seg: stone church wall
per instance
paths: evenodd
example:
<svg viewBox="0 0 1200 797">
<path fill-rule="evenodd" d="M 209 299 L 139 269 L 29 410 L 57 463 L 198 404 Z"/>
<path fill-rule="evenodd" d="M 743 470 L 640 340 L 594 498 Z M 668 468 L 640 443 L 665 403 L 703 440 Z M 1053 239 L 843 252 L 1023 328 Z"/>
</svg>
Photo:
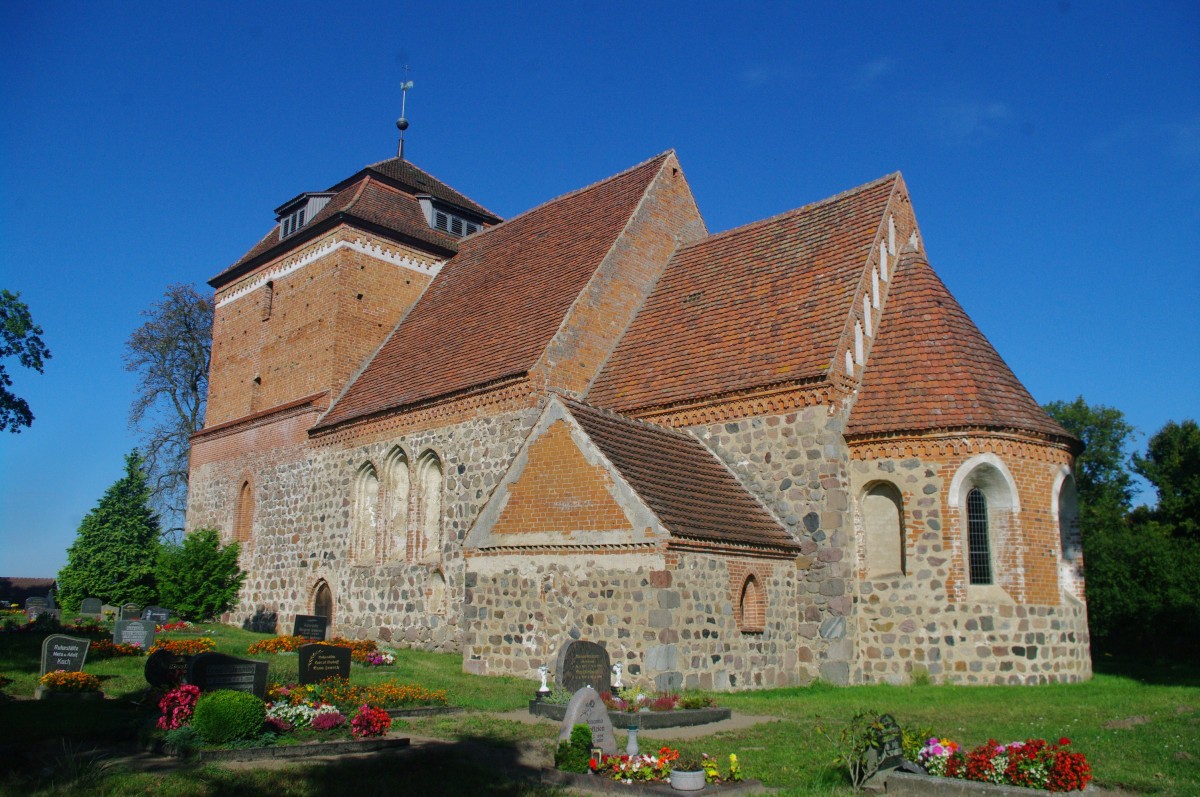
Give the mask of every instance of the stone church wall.
<svg viewBox="0 0 1200 797">
<path fill-rule="evenodd" d="M 758 498 L 800 542 L 800 555 L 796 560 L 796 628 L 795 649 L 802 684 L 818 677 L 833 684 L 848 684 L 853 650 L 849 624 L 853 609 L 852 590 L 853 529 L 851 525 L 847 450 L 842 436 L 843 420 L 827 406 L 819 405 L 780 415 L 750 418 L 691 429 L 739 478 L 745 487 Z"/>
<path fill-rule="evenodd" d="M 506 555 L 482 554 L 468 556 L 464 619 L 467 627 L 463 666 L 470 672 L 534 677 L 540 664 L 553 667 L 559 648 L 571 639 L 585 639 L 605 646 L 613 663 L 624 662 L 625 684 L 644 684 L 647 688 L 734 689 L 798 684 L 795 596 L 798 580 L 792 562 L 743 556 L 648 549 L 642 552 L 604 552 Z M 740 629 L 736 606 L 746 573 L 753 572 L 765 589 L 766 609 L 762 632 L 746 633 Z"/>
<path fill-rule="evenodd" d="M 238 453 L 236 440 L 222 441 L 226 457 L 194 467 L 188 513 L 189 529 L 215 525 L 231 540 L 238 493 L 243 481 L 250 479 L 255 495 L 254 530 L 243 567 L 252 573 L 242 591 L 240 608 L 231 619 L 242 623 L 261 613 L 277 615 L 279 632 L 288 633 L 296 613 L 312 613 L 314 592 L 321 581 L 328 583 L 334 599 L 334 633 L 347 636 L 380 638 L 395 645 L 458 651 L 462 642 L 463 537 L 522 442 L 537 414 L 534 408 L 465 419 L 439 428 L 387 435 L 365 444 L 314 441 L 266 450 L 257 449 L 250 440 Z M 386 459 L 398 446 L 407 458 L 411 483 L 416 486 L 415 465 L 424 452 L 433 451 L 440 459 L 443 471 L 441 545 L 434 555 L 414 561 L 384 562 L 368 566 L 354 563 L 350 550 L 354 511 L 354 489 L 359 469 L 369 461 L 381 472 Z M 444 581 L 444 598 L 433 584 L 436 572 Z M 412 502 L 407 517 L 415 517 Z"/>
<path fill-rule="evenodd" d="M 967 439 L 888 444 L 857 449 L 851 467 L 859 543 L 856 553 L 856 656 L 852 676 L 854 683 L 887 682 L 904 683 L 925 673 L 934 681 L 972 684 L 1071 682 L 1091 677 L 1086 605 L 1065 585 L 1059 586 L 1056 575 L 1061 554 L 1058 529 L 1051 509 L 1056 475 L 1069 458 L 1067 451 L 1004 439 Z M 965 531 L 961 507 L 950 507 L 954 476 L 981 457 L 1002 463 L 1016 484 L 1021 507 L 1005 525 L 992 523 L 996 584 L 985 586 L 968 585 L 965 561 Z M 903 504 L 904 571 L 873 576 L 867 570 L 861 501 L 865 490 L 882 482 L 897 487 Z"/>
</svg>

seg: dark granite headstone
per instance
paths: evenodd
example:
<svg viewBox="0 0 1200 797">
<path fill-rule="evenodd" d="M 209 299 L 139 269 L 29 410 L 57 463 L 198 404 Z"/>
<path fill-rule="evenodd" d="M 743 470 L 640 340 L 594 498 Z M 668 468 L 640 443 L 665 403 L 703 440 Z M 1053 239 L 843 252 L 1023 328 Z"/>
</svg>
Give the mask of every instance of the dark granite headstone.
<svg viewBox="0 0 1200 797">
<path fill-rule="evenodd" d="M 45 637 L 42 647 L 41 668 L 39 676 L 57 670 L 63 670 L 71 672 L 82 671 L 90 641 L 59 634 Z"/>
<path fill-rule="evenodd" d="M 119 620 L 114 625 L 113 642 L 119 644 L 128 644 L 136 646 L 148 651 L 154 644 L 156 627 L 154 623 L 141 620 Z"/>
<path fill-rule="evenodd" d="M 301 637 L 318 641 L 324 641 L 327 635 L 328 623 L 328 618 L 314 615 L 297 615 L 294 620 L 293 631 L 293 636 Z"/>
<path fill-rule="evenodd" d="M 168 622 L 170 617 L 170 610 L 159 606 L 148 606 L 142 611 L 141 619 L 158 624 L 163 624 Z"/>
<path fill-rule="evenodd" d="M 166 650 L 160 649 L 151 654 L 147 659 L 144 670 L 145 679 L 152 686 L 174 687 L 182 683 L 185 678 L 188 664 L 192 657 L 180 655 Z"/>
<path fill-rule="evenodd" d="M 262 699 L 266 698 L 268 664 L 264 662 L 238 658 L 224 654 L 211 652 L 195 655 L 188 665 L 186 679 L 188 683 L 198 686 L 203 691 L 229 690 L 249 692 Z"/>
<path fill-rule="evenodd" d="M 141 615 L 141 607 L 133 603 L 129 603 L 122 606 L 120 610 L 120 620 L 133 620 L 140 619 Z"/>
<path fill-rule="evenodd" d="M 878 717 L 879 727 L 878 733 L 879 749 L 879 770 L 893 770 L 904 762 L 902 732 L 896 720 L 889 714 L 885 714 Z"/>
<path fill-rule="evenodd" d="M 303 685 L 317 683 L 332 677 L 348 679 L 350 674 L 351 652 L 349 648 L 314 643 L 301 646 L 298 651 L 299 663 L 299 683 Z"/>
<path fill-rule="evenodd" d="M 97 598 L 86 598 L 82 600 L 80 607 L 80 614 L 98 618 L 102 613 L 102 601 Z"/>
<path fill-rule="evenodd" d="M 585 687 L 576 691 L 568 704 L 558 739 L 560 742 L 569 740 L 572 729 L 577 724 L 588 725 L 592 733 L 592 746 L 603 750 L 605 754 L 615 755 L 617 751 L 612 723 L 607 710 L 596 688 Z"/>
<path fill-rule="evenodd" d="M 586 686 L 591 686 L 599 692 L 610 691 L 611 662 L 606 649 L 595 643 L 586 641 L 576 640 L 567 643 L 559 652 L 556 674 L 557 685 L 569 692 L 574 693 Z"/>
</svg>

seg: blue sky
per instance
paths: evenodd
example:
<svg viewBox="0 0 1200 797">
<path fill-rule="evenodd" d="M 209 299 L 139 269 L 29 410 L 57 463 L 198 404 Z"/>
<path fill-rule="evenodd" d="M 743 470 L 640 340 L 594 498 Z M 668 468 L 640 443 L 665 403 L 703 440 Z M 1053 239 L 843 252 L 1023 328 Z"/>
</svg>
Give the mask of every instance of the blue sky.
<svg viewBox="0 0 1200 797">
<path fill-rule="evenodd" d="M 1039 402 L 1076 397 L 1117 407 L 1147 436 L 1171 419 L 1200 416 L 1200 359 L 1194 347 L 1198 300 L 1196 252 L 1200 243 L 1200 6 L 1195 3 L 1071 3 L 380 3 L 0 3 L 0 287 L 22 292 L 54 355 L 43 376 L 15 369 L 15 391 L 29 400 L 37 417 L 32 429 L 0 438 L 0 575 L 48 577 L 60 569 L 81 518 L 121 474 L 123 454 L 137 443 L 126 422 L 135 379 L 121 368 L 124 341 L 170 282 L 203 282 L 234 261 L 273 225 L 273 208 L 304 190 L 322 190 L 367 164 L 393 155 L 404 63 L 411 65 L 409 159 L 503 216 L 511 215 L 675 147 L 711 231 L 723 230 L 820 199 L 896 170 L 904 172 L 933 266 Z"/>
</svg>

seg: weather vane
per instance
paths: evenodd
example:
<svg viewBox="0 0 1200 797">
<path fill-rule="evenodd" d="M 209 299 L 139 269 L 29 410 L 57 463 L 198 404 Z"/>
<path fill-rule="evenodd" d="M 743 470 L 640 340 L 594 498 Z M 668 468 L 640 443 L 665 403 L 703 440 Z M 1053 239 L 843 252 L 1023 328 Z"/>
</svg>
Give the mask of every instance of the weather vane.
<svg viewBox="0 0 1200 797">
<path fill-rule="evenodd" d="M 404 151 L 405 131 L 409 128 L 409 123 L 405 115 L 407 91 L 413 88 L 413 82 L 409 79 L 401 83 L 402 97 L 402 108 L 400 118 L 397 120 L 396 125 L 399 131 L 398 158 L 403 160 L 404 156 Z M 404 68 L 406 79 L 409 72 L 409 66 L 406 64 Z"/>
</svg>

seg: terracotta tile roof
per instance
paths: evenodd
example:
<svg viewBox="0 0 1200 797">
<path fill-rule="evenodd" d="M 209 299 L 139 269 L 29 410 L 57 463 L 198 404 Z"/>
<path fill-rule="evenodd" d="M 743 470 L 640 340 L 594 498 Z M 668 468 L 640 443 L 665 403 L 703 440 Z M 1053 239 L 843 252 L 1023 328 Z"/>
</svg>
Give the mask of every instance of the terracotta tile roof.
<svg viewBox="0 0 1200 797">
<path fill-rule="evenodd" d="M 406 160 L 394 158 L 369 165 L 366 169 L 371 170 L 411 188 L 415 194 L 428 194 L 433 197 L 453 204 L 482 216 L 490 223 L 498 223 L 501 217 Z"/>
<path fill-rule="evenodd" d="M 638 421 L 563 398 L 569 411 L 593 442 L 674 536 L 711 541 L 796 549 L 799 545 L 786 531 L 746 490 L 723 464 L 695 438 L 688 434 Z"/>
<path fill-rule="evenodd" d="M 281 242 L 278 224 L 247 253 L 234 264 L 210 280 L 209 284 L 216 287 L 254 267 L 260 259 L 272 259 L 306 241 L 322 230 L 322 223 L 338 215 L 379 227 L 431 245 L 450 254 L 457 249 L 460 239 L 432 228 L 428 224 L 416 198 L 364 172 L 359 179 L 341 188 L 322 210 L 315 215 L 300 231 Z"/>
<path fill-rule="evenodd" d="M 631 325 L 587 397 L 595 405 L 626 411 L 774 384 L 824 379 L 832 362 L 857 287 L 889 201 L 901 180 L 896 173 L 835 197 L 759 222 L 716 235 L 677 250 L 656 288 Z"/>
<path fill-rule="evenodd" d="M 851 412 L 846 435 L 975 427 L 1026 430 L 1072 440 L 1071 436 L 1043 411 L 957 302 L 921 254 L 905 253 L 898 262 L 877 334 L 862 377 L 860 391 Z"/>
<path fill-rule="evenodd" d="M 617 239 L 670 152 L 663 154 L 623 173 L 560 198 L 462 240 L 457 254 L 445 267 L 364 370 L 316 427 L 323 428 L 353 418 L 410 404 L 527 372 L 545 349 L 574 301 Z"/>
</svg>

